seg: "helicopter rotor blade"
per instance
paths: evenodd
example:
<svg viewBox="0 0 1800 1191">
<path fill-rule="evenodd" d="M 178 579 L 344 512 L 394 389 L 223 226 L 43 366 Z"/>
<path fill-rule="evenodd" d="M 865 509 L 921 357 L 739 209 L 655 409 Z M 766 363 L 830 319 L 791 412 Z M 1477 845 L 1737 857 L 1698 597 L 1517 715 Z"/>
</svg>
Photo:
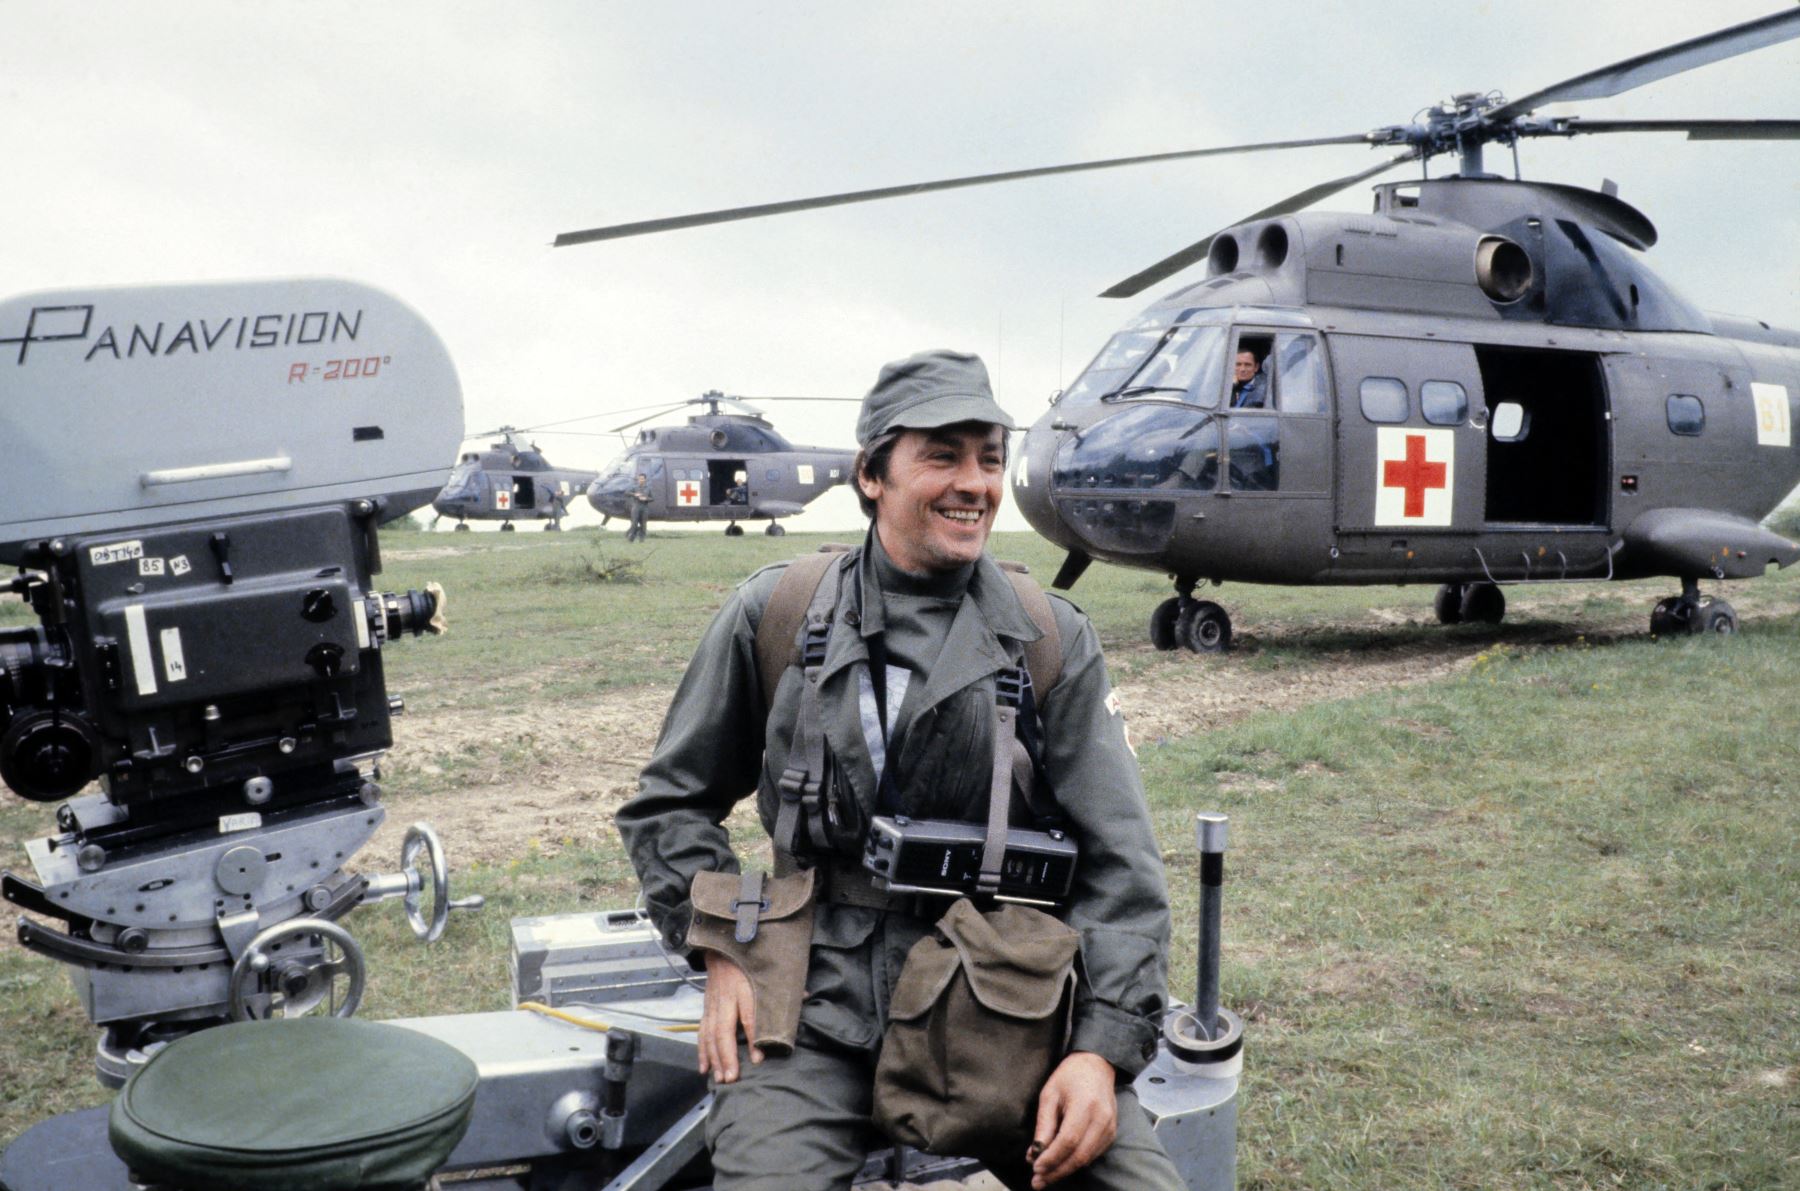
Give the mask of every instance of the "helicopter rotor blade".
<svg viewBox="0 0 1800 1191">
<path fill-rule="evenodd" d="M 1688 140 L 1775 140 L 1800 139 L 1800 120 L 1757 119 L 1739 120 L 1698 119 L 1694 120 L 1636 120 L 1571 118 L 1555 122 L 1559 127 L 1538 135 L 1576 135 L 1590 133 L 1647 132 L 1685 132 Z"/>
<path fill-rule="evenodd" d="M 1800 37 L 1800 10 L 1790 9 L 1641 54 L 1565 80 L 1483 113 L 1489 122 L 1504 122 L 1551 103 L 1609 97 L 1698 67 Z"/>
<path fill-rule="evenodd" d="M 552 244 L 558 247 L 857 203 L 1003 182 L 1166 161 L 1260 151 L 1333 145 L 1370 143 L 1365 133 L 1330 137 L 1256 143 L 1117 158 L 953 178 L 726 209 L 614 225 L 558 234 Z"/>
<path fill-rule="evenodd" d="M 1419 153 L 1409 150 L 1368 169 L 1312 186 L 1234 222 L 1231 226 L 1251 220 L 1296 212 L 1320 200 L 1408 161 L 1416 160 Z M 1130 297 L 1205 258 L 1218 234 L 1216 232 L 1114 285 L 1101 293 L 1101 297 Z"/>
</svg>

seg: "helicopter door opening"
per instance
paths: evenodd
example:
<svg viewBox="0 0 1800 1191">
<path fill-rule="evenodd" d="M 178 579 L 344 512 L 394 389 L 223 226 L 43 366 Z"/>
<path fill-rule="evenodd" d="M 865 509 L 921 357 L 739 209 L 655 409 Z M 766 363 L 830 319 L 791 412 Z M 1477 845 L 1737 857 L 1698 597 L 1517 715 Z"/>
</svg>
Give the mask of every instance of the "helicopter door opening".
<svg viewBox="0 0 1800 1191">
<path fill-rule="evenodd" d="M 1604 525 L 1607 473 L 1606 394 L 1598 359 L 1590 353 L 1476 345 L 1475 349 L 1488 408 L 1487 471 L 1484 518 L 1491 524 Z"/>
<path fill-rule="evenodd" d="M 747 462 L 742 459 L 713 459 L 708 461 L 708 471 L 710 503 L 718 506 L 747 505 L 749 488 Z"/>
<path fill-rule="evenodd" d="M 512 499 L 512 505 L 515 509 L 530 510 L 536 508 L 536 487 L 531 477 L 514 477 L 512 481 L 513 494 Z"/>
</svg>

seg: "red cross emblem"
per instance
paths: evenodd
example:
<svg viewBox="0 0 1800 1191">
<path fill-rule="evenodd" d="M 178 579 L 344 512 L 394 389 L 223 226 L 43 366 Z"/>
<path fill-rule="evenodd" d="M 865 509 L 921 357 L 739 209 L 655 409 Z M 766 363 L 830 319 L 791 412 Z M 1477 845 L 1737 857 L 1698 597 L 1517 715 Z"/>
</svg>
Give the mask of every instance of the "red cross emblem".
<svg viewBox="0 0 1800 1191">
<path fill-rule="evenodd" d="M 1378 434 L 1378 476 L 1375 524 L 1414 524 L 1447 526 L 1451 524 L 1454 450 L 1454 432 L 1449 430 L 1419 430 L 1385 427 Z"/>
<path fill-rule="evenodd" d="M 699 490 L 693 482 L 687 481 L 679 485 L 677 491 L 679 504 L 686 506 L 699 504 Z"/>
</svg>

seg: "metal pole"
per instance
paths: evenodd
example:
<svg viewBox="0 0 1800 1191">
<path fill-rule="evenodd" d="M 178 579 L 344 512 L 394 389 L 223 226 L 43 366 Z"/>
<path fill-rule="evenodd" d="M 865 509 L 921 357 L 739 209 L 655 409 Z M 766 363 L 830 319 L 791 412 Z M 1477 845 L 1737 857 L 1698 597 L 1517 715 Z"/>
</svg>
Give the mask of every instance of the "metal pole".
<svg viewBox="0 0 1800 1191">
<path fill-rule="evenodd" d="M 1225 814 L 1203 812 L 1196 815 L 1197 840 L 1200 851 L 1200 893 L 1196 1003 L 1196 1023 L 1208 1041 L 1220 1037 L 1219 1007 L 1222 889 L 1228 818 Z"/>
</svg>

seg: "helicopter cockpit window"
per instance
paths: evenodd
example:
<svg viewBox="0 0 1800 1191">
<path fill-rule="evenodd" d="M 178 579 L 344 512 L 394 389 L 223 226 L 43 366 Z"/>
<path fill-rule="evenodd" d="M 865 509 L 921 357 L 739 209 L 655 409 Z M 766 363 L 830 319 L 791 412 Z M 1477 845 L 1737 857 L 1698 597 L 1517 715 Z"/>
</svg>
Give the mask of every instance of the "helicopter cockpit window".
<svg viewBox="0 0 1800 1191">
<path fill-rule="evenodd" d="M 1279 423 L 1276 419 L 1256 417 L 1233 417 L 1228 421 L 1229 488 L 1234 491 L 1276 491 L 1279 486 Z"/>
<path fill-rule="evenodd" d="M 1704 407 L 1700 398 L 1692 395 L 1674 394 L 1667 399 L 1667 419 L 1669 428 L 1674 434 L 1686 436 L 1698 436 L 1703 432 L 1705 421 Z"/>
<path fill-rule="evenodd" d="M 1460 425 L 1466 418 L 1468 411 L 1468 401 L 1466 392 L 1462 385 L 1451 381 L 1431 380 L 1423 383 L 1420 388 L 1421 408 L 1425 421 L 1435 425 Z"/>
<path fill-rule="evenodd" d="M 1117 333 L 1101 351 L 1087 369 L 1063 395 L 1063 402 L 1084 404 L 1096 401 L 1103 395 L 1119 387 L 1137 370 L 1156 348 L 1164 333 L 1158 329 L 1132 329 Z"/>
<path fill-rule="evenodd" d="M 1104 490 L 1146 489 L 1209 490 L 1216 488 L 1220 439 L 1217 421 L 1211 414 L 1165 405 L 1134 408 L 1105 418 L 1077 435 L 1071 435 L 1058 447 L 1053 470 L 1053 486 L 1059 489 Z"/>
<path fill-rule="evenodd" d="M 1374 423 L 1397 423 L 1406 421 L 1409 413 L 1409 401 L 1406 386 L 1400 379 L 1388 377 L 1367 377 L 1361 382 L 1359 391 L 1362 414 L 1367 420 Z"/>
<path fill-rule="evenodd" d="M 480 469 L 478 460 L 466 460 L 455 467 L 445 485 L 445 493 L 452 497 L 462 496 L 472 494 L 477 486 L 476 478 Z"/>
<path fill-rule="evenodd" d="M 1300 334 L 1284 334 L 1275 336 L 1274 373 L 1279 409 L 1285 413 L 1323 413 L 1326 409 L 1326 379 L 1324 358 L 1316 336 Z"/>
<path fill-rule="evenodd" d="M 1184 325 L 1162 330 L 1132 330 L 1117 334 L 1091 366 L 1062 398 L 1080 404 L 1099 400 L 1154 399 L 1182 401 L 1210 409 L 1217 406 L 1222 379 L 1227 334 L 1224 327 Z"/>
</svg>

